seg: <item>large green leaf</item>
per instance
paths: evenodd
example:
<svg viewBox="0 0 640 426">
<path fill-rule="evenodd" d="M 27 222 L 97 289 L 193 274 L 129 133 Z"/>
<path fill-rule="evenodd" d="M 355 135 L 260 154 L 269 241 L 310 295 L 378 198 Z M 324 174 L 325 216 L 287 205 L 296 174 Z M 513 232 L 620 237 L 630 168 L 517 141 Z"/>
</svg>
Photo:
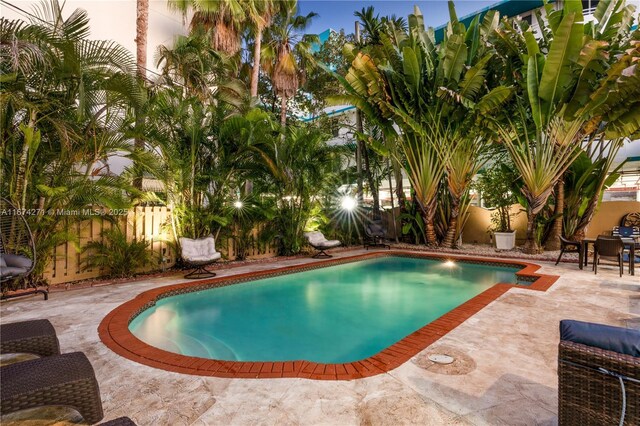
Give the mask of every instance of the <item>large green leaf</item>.
<svg viewBox="0 0 640 426">
<path fill-rule="evenodd" d="M 582 18 L 576 13 L 572 13 L 565 16 L 554 35 L 553 41 L 549 50 L 540 81 L 538 93 L 539 97 L 548 102 L 550 110 L 555 108 L 558 101 L 570 84 L 573 78 L 572 71 L 572 66 L 577 60 L 581 51 L 583 29 Z"/>
<path fill-rule="evenodd" d="M 486 67 L 492 56 L 491 54 L 487 54 L 478 61 L 474 66 L 467 70 L 463 79 L 460 84 L 459 94 L 468 99 L 473 100 L 480 91 L 482 89 L 487 71 Z"/>
<path fill-rule="evenodd" d="M 420 81 L 421 77 L 420 72 L 420 68 L 416 54 L 416 52 L 412 48 L 404 46 L 403 51 L 403 70 L 404 74 L 408 81 L 412 85 L 413 90 L 417 93 L 420 88 Z"/>
<path fill-rule="evenodd" d="M 442 66 L 444 81 L 447 82 L 453 81 L 458 82 L 464 67 L 467 57 L 467 48 L 462 35 L 454 34 L 447 39 L 444 49 L 445 55 Z"/>
<path fill-rule="evenodd" d="M 543 115 L 542 100 L 539 95 L 539 80 L 540 71 L 539 69 L 540 61 L 544 61 L 543 55 L 536 54 L 529 56 L 527 67 L 527 92 L 532 111 L 532 115 L 536 126 L 540 130 L 546 121 Z"/>
<path fill-rule="evenodd" d="M 481 98 L 476 107 L 481 114 L 486 114 L 493 111 L 497 110 L 501 106 L 509 99 L 514 92 L 513 87 L 499 86 L 490 91 L 490 92 Z"/>
</svg>

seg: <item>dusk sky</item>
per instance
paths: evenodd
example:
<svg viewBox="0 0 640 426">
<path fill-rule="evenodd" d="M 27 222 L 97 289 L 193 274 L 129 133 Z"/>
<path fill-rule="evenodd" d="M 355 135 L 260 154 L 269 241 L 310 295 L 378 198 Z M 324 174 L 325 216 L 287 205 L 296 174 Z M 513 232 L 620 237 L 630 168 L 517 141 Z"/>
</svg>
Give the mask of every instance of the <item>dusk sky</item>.
<svg viewBox="0 0 640 426">
<path fill-rule="evenodd" d="M 406 17 L 413 12 L 413 7 L 417 4 L 420 8 L 425 18 L 426 25 L 436 27 L 448 21 L 448 8 L 446 0 L 426 0 L 418 1 L 396 0 L 360 1 L 346 0 L 299 0 L 300 14 L 306 14 L 312 11 L 320 15 L 313 20 L 309 32 L 317 34 L 329 28 L 337 30 L 344 28 L 347 33 L 354 32 L 355 12 L 372 5 L 380 16 L 393 15 Z M 468 0 L 464 1 L 455 1 L 458 18 L 496 3 L 497 0 L 488 1 L 484 0 Z"/>
</svg>

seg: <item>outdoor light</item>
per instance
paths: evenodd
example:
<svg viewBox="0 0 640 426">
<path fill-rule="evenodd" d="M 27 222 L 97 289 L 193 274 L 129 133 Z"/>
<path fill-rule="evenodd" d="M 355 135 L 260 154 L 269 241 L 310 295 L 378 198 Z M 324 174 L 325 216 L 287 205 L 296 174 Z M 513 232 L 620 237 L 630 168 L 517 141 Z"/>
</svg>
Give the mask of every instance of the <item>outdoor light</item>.
<svg viewBox="0 0 640 426">
<path fill-rule="evenodd" d="M 243 206 L 243 204 L 241 200 L 238 200 L 234 202 L 234 207 L 238 209 L 241 209 Z"/>
<path fill-rule="evenodd" d="M 455 262 L 452 260 L 448 260 L 443 264 L 446 266 L 450 268 L 456 266 Z"/>
<path fill-rule="evenodd" d="M 349 211 L 351 211 L 355 209 L 357 204 L 355 199 L 352 197 L 348 196 L 344 196 L 342 199 L 341 204 L 342 209 Z"/>
</svg>

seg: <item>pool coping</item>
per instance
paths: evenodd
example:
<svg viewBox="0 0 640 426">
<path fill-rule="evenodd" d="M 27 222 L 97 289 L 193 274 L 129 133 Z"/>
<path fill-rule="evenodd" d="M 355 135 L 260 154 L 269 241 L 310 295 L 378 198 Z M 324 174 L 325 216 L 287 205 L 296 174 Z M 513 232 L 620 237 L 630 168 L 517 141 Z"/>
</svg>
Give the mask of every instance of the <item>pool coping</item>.
<svg viewBox="0 0 640 426">
<path fill-rule="evenodd" d="M 239 274 L 160 287 L 143 292 L 112 310 L 99 324 L 98 333 L 102 342 L 114 352 L 127 359 L 149 366 L 172 372 L 194 375 L 227 378 L 302 378 L 322 380 L 350 380 L 369 377 L 390 371 L 403 364 L 451 331 L 513 287 L 533 291 L 547 291 L 560 276 L 535 273 L 541 266 L 532 263 L 516 260 L 460 256 L 447 254 L 423 253 L 405 250 L 379 251 L 304 264 Z M 532 282 L 525 286 L 508 283 L 498 283 L 374 355 L 364 359 L 348 363 L 328 364 L 302 360 L 295 361 L 259 362 L 227 361 L 183 355 L 166 351 L 147 344 L 130 333 L 128 326 L 136 316 L 162 298 L 180 294 L 240 283 L 285 274 L 386 256 L 398 256 L 429 259 L 454 260 L 469 263 L 522 267 L 515 275 L 520 279 Z"/>
</svg>

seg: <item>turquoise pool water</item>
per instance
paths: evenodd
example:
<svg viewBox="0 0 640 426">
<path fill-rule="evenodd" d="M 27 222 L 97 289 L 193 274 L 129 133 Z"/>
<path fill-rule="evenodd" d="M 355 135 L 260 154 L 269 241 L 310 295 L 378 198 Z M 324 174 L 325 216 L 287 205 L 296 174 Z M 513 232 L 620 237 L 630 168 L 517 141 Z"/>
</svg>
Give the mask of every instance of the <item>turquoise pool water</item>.
<svg viewBox="0 0 640 426">
<path fill-rule="evenodd" d="M 232 361 L 275 361 L 304 360 L 322 363 L 346 363 L 372 356 L 480 293 L 498 282 L 516 283 L 515 272 L 519 269 L 463 263 L 448 265 L 443 261 L 402 257 L 382 257 L 269 278 L 160 299 L 155 306 L 143 312 L 130 323 L 129 328 L 133 334 L 146 343 L 168 351 L 185 355 Z"/>
</svg>

